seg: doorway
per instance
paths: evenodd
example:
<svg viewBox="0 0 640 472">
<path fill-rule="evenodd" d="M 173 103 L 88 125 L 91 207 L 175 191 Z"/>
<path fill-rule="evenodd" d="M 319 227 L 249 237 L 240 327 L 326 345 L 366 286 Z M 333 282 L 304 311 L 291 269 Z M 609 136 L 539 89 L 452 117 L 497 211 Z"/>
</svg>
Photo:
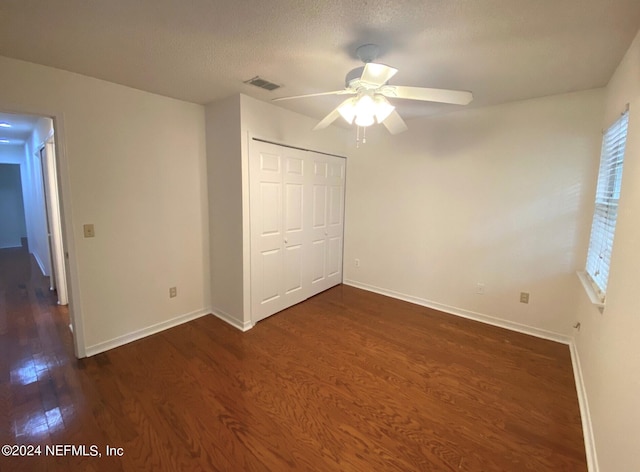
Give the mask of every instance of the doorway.
<svg viewBox="0 0 640 472">
<path fill-rule="evenodd" d="M 59 306 L 70 305 L 68 252 L 69 246 L 65 238 L 65 228 L 63 198 L 61 194 L 60 164 L 57 156 L 61 156 L 56 117 L 38 115 L 0 112 L 0 163 L 18 164 L 20 168 L 20 178 L 22 185 L 22 196 L 26 226 L 25 249 L 39 271 L 48 282 L 52 300 Z M 73 306 L 69 306 L 69 310 L 62 310 L 58 313 L 68 313 L 66 323 L 73 336 L 74 354 L 78 357 L 84 357 L 84 345 L 78 337 L 81 333 L 74 318 Z"/>
</svg>

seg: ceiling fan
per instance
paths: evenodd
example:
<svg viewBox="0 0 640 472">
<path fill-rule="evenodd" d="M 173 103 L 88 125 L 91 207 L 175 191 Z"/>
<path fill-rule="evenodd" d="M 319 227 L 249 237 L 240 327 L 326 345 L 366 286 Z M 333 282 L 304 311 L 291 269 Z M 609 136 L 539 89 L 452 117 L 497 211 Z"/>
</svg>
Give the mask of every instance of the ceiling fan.
<svg viewBox="0 0 640 472">
<path fill-rule="evenodd" d="M 354 69 L 347 73 L 345 80 L 345 89 L 341 90 L 277 98 L 272 101 L 287 100 L 328 95 L 354 95 L 344 101 L 333 110 L 315 126 L 314 130 L 324 129 L 341 116 L 350 124 L 355 124 L 360 127 L 366 127 L 376 123 L 384 125 L 391 134 L 398 134 L 408 128 L 388 98 L 426 101 L 460 105 L 468 105 L 474 97 L 470 91 L 464 91 L 393 85 L 387 83 L 399 70 L 383 64 L 373 62 L 378 56 L 379 49 L 377 45 L 367 44 L 357 48 L 356 53 L 365 65 Z"/>
</svg>

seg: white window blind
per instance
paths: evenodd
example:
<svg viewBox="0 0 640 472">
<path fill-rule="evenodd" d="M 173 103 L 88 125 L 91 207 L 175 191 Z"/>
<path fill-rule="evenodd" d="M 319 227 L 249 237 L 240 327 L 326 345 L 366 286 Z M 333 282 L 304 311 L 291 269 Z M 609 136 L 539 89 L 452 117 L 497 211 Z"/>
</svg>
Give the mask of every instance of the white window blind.
<svg viewBox="0 0 640 472">
<path fill-rule="evenodd" d="M 594 213 L 587 259 L 586 271 L 597 290 L 600 301 L 604 302 L 608 279 L 618 208 L 628 124 L 628 110 L 604 134 L 602 146 Z"/>
</svg>

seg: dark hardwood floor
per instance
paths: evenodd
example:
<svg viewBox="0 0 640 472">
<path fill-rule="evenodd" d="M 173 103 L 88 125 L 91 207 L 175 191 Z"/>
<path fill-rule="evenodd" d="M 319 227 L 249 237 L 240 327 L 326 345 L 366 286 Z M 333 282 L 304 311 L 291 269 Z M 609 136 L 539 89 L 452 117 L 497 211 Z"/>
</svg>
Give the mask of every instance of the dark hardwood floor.
<svg viewBox="0 0 640 472">
<path fill-rule="evenodd" d="M 0 457 L 1 471 L 288 471 L 587 471 L 576 391 L 567 346 L 499 329 L 341 285 L 264 321 L 243 334 L 211 315 L 85 360 L 74 359 L 66 309 L 57 306 L 46 282 L 25 250 L 0 250 L 0 445 L 10 444 L 41 446 L 40 457 Z M 122 448 L 120 455 L 107 456 L 107 447 Z"/>
</svg>

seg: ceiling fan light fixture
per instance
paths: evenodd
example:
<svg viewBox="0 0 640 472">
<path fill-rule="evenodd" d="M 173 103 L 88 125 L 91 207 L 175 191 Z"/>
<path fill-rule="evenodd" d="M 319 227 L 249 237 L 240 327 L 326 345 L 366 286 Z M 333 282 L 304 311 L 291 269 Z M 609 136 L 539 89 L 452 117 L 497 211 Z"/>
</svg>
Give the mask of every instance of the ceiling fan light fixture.
<svg viewBox="0 0 640 472">
<path fill-rule="evenodd" d="M 352 124 L 356 115 L 356 111 L 355 104 L 356 98 L 352 98 L 345 101 L 338 107 L 338 111 L 343 118 L 347 123 Z"/>
<path fill-rule="evenodd" d="M 374 100 L 371 95 L 367 93 L 363 93 L 357 100 L 355 105 L 356 115 L 363 114 L 370 115 L 374 115 L 376 109 L 376 105 Z"/>
<path fill-rule="evenodd" d="M 364 127 L 370 126 L 375 123 L 376 107 L 376 103 L 370 94 L 364 92 L 357 100 L 354 107 L 355 111 L 355 123 L 357 126 Z"/>
<path fill-rule="evenodd" d="M 325 128 L 342 116 L 348 124 L 355 124 L 358 128 L 371 126 L 376 123 L 381 124 L 393 135 L 400 133 L 408 129 L 406 124 L 394 106 L 385 98 L 441 103 L 456 105 L 468 105 L 473 99 L 473 95 L 470 91 L 396 85 L 390 85 L 389 80 L 394 77 L 398 69 L 375 62 L 379 54 L 379 47 L 373 44 L 366 44 L 357 48 L 356 54 L 364 62 L 364 66 L 357 67 L 348 72 L 345 77 L 345 88 L 341 90 L 275 98 L 274 101 L 286 100 L 329 95 L 349 95 L 353 96 L 340 104 L 321 120 L 313 129 L 318 130 Z"/>
<path fill-rule="evenodd" d="M 348 124 L 355 124 L 360 127 L 368 127 L 376 123 L 382 123 L 396 108 L 384 97 L 379 95 L 374 97 L 369 93 L 364 93 L 357 97 L 354 97 L 344 101 L 337 109 L 339 113 Z"/>
<path fill-rule="evenodd" d="M 382 123 L 396 108 L 384 97 L 379 95 L 375 99 L 375 115 L 377 123 Z"/>
<path fill-rule="evenodd" d="M 355 124 L 360 127 L 367 127 L 373 125 L 375 121 L 374 116 L 373 114 L 369 114 L 361 113 L 356 116 L 355 120 Z"/>
</svg>

